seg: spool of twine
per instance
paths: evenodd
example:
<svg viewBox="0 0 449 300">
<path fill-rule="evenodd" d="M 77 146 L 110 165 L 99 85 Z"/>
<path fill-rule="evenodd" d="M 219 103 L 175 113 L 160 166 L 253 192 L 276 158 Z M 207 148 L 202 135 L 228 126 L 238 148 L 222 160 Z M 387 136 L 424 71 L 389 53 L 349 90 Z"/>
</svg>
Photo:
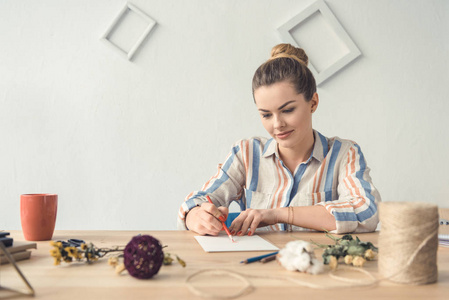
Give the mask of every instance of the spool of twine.
<svg viewBox="0 0 449 300">
<path fill-rule="evenodd" d="M 437 264 L 438 232 L 438 207 L 432 204 L 415 202 L 381 202 L 379 209 L 381 227 L 379 238 L 379 254 L 378 263 L 379 273 L 384 277 L 394 282 L 400 283 L 417 285 L 433 283 L 437 281 Z"/>
</svg>

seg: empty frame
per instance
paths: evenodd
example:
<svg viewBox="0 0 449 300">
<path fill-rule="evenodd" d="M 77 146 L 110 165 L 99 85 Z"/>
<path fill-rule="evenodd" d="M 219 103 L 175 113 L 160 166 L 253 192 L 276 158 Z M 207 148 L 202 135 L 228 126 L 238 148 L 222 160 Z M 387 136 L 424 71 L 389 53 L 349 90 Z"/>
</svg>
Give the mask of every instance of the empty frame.
<svg viewBox="0 0 449 300">
<path fill-rule="evenodd" d="M 156 24 L 154 20 L 131 3 L 126 3 L 125 7 L 120 12 L 109 27 L 105 33 L 101 38 L 105 43 L 129 60 L 131 60 L 134 55 L 150 32 Z"/>
<path fill-rule="evenodd" d="M 309 58 L 309 68 L 314 75 L 318 85 L 326 80 L 343 68 L 361 54 L 360 51 L 323 0 L 318 0 L 280 27 L 278 29 L 284 41 L 302 48 L 305 50 Z"/>
</svg>

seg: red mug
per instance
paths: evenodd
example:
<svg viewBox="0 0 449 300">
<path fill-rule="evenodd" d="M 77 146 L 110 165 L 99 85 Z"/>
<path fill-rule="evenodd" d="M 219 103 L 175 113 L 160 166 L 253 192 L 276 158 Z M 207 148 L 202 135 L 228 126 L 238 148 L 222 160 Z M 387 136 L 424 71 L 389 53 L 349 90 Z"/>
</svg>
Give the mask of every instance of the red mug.
<svg viewBox="0 0 449 300">
<path fill-rule="evenodd" d="M 51 240 L 54 231 L 56 219 L 57 209 L 58 195 L 54 194 L 24 194 L 20 196 L 20 209 L 22 230 L 24 235 L 24 238 L 29 241 L 36 241 Z"/>
</svg>

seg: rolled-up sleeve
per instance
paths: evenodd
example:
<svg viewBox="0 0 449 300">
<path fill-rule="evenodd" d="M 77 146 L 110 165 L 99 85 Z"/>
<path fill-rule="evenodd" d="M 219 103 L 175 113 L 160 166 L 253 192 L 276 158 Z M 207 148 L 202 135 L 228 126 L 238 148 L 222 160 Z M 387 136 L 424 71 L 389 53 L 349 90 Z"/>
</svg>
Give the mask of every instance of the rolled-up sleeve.
<svg viewBox="0 0 449 300">
<path fill-rule="evenodd" d="M 335 217 L 336 223 L 336 229 L 334 232 L 338 234 L 352 232 L 370 232 L 376 230 L 379 221 L 377 205 L 381 200 L 379 192 L 372 183 L 370 175 L 370 170 L 367 164 L 364 156 L 360 148 L 357 144 L 353 143 L 347 151 L 345 156 L 340 162 L 338 172 L 338 199 L 331 201 L 318 203 L 323 206 Z"/>
</svg>

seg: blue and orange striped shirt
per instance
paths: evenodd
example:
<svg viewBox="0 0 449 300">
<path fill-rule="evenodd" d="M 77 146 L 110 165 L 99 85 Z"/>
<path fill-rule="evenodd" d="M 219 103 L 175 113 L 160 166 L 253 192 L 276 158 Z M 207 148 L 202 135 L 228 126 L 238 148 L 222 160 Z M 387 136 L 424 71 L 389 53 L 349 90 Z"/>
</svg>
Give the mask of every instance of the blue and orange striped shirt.
<svg viewBox="0 0 449 300">
<path fill-rule="evenodd" d="M 305 162 L 300 164 L 293 173 L 285 166 L 279 156 L 277 142 L 273 139 L 257 137 L 236 142 L 224 163 L 219 165 L 218 172 L 199 190 L 188 195 L 180 208 L 178 216 L 178 229 L 186 229 L 185 222 L 185 216 L 190 209 L 207 201 L 205 195 L 209 194 L 215 205 L 228 207 L 235 200 L 243 211 L 247 208 L 258 209 L 266 209 L 293 206 L 301 206 L 322 205 L 336 218 L 336 233 L 359 232 L 370 232 L 376 229 L 378 222 L 378 213 L 377 206 L 381 199 L 377 189 L 373 186 L 366 161 L 360 148 L 356 143 L 336 137 L 327 138 L 314 129 L 315 142 L 310 158 Z M 264 227 L 263 230 L 286 230 L 286 224 L 278 224 Z M 304 229 L 294 226 L 295 231 Z"/>
</svg>

